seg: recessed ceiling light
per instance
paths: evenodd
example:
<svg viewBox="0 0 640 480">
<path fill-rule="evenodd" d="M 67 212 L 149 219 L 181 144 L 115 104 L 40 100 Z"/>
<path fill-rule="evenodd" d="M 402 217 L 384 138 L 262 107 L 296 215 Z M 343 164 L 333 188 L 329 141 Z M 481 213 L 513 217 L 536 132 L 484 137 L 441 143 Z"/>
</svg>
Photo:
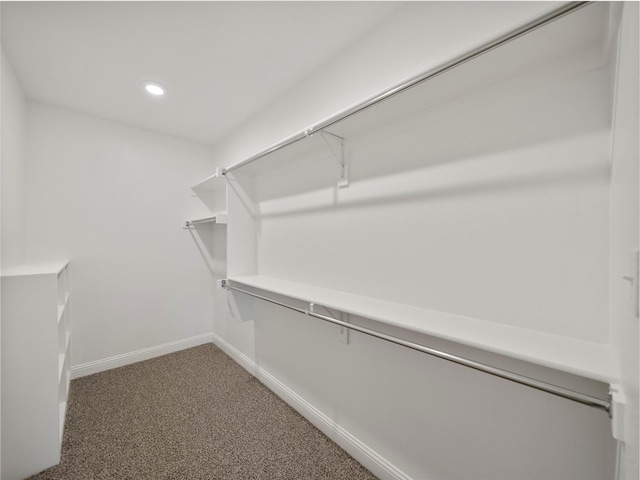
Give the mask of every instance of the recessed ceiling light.
<svg viewBox="0 0 640 480">
<path fill-rule="evenodd" d="M 144 85 L 145 90 L 150 94 L 156 96 L 161 96 L 165 94 L 166 92 L 166 88 L 160 84 L 155 82 L 145 82 Z"/>
</svg>

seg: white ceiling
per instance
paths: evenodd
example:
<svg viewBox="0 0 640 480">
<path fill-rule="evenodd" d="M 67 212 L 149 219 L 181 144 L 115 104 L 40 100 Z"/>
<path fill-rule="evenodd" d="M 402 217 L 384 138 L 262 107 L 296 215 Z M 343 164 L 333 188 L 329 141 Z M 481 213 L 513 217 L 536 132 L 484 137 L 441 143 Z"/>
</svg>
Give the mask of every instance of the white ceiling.
<svg viewBox="0 0 640 480">
<path fill-rule="evenodd" d="M 141 2 L 1 2 L 1 35 L 2 45 L 28 99 L 62 108 L 208 144 L 212 144 L 278 97 L 337 53 L 401 7 L 400 2 L 164 2 L 145 1 Z M 148 79 L 167 86 L 168 94 L 158 99 L 143 92 L 142 83 Z"/>
</svg>

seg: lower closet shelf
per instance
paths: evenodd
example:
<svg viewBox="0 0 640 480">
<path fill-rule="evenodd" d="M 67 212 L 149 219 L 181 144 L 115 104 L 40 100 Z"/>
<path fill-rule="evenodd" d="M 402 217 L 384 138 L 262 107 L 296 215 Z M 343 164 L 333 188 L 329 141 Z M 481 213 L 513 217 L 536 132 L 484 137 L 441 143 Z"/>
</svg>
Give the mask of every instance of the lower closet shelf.
<svg viewBox="0 0 640 480">
<path fill-rule="evenodd" d="M 617 379 L 609 345 L 590 342 L 458 315 L 317 287 L 260 275 L 228 277 L 229 284 L 238 284 L 333 309 L 346 313 L 402 328 L 406 330 L 429 335 L 476 348 L 588 378 L 607 383 L 615 383 Z"/>
</svg>

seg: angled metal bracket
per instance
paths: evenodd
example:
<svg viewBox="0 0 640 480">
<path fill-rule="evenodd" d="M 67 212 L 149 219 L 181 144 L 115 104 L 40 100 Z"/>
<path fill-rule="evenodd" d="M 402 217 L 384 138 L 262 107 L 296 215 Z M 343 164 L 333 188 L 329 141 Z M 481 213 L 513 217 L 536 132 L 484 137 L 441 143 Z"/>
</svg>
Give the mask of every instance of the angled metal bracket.
<svg viewBox="0 0 640 480">
<path fill-rule="evenodd" d="M 349 186 L 348 172 L 346 167 L 346 163 L 344 151 L 344 138 L 338 136 L 323 130 L 320 133 L 322 138 L 337 162 L 339 166 L 339 171 L 338 188 L 345 188 Z"/>
<path fill-rule="evenodd" d="M 327 312 L 328 316 L 332 318 L 336 319 L 335 315 L 327 308 L 323 306 L 310 302 L 309 304 L 309 308 L 304 311 L 307 316 L 310 315 L 316 314 L 315 307 L 318 306 Z M 349 328 L 343 325 L 339 325 L 340 329 L 337 337 L 339 341 L 345 344 L 349 344 Z M 339 311 L 337 320 L 347 323 L 349 322 L 349 314 Z"/>
</svg>

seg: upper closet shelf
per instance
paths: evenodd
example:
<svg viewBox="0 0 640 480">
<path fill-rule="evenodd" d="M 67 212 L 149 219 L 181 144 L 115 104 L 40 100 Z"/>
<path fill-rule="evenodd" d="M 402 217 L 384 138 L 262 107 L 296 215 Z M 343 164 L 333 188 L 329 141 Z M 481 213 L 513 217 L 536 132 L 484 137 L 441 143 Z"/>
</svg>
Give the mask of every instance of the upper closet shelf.
<svg viewBox="0 0 640 480">
<path fill-rule="evenodd" d="M 539 365 L 607 383 L 614 383 L 618 377 L 613 363 L 609 345 L 600 344 L 458 315 L 317 287 L 260 275 L 250 276 L 229 277 L 228 281 L 347 313 L 416 332 L 432 336 Z"/>
<path fill-rule="evenodd" d="M 313 148 L 330 149 L 330 155 L 340 163 L 340 181 L 347 183 L 343 175 L 348 167 L 340 156 L 337 141 L 341 143 L 348 142 L 350 137 L 370 131 L 408 117 L 418 112 L 442 109 L 445 102 L 463 95 L 470 89 L 496 84 L 515 75 L 527 75 L 528 69 L 540 63 L 554 63 L 553 74 L 559 77 L 569 77 L 580 71 L 587 71 L 603 63 L 606 47 L 602 43 L 608 25 L 608 10 L 606 5 L 586 2 L 573 2 L 564 5 L 558 9 L 515 30 L 380 93 L 362 102 L 283 140 L 248 158 L 223 169 L 219 173 L 224 175 L 267 157 L 278 160 L 281 156 L 289 157 L 288 147 L 305 143 L 311 138 L 323 137 Z M 501 96 L 509 94 L 498 89 Z M 491 97 L 484 100 L 491 103 Z M 483 61 L 473 61 L 481 57 Z M 550 79 L 537 79 L 544 82 Z"/>
</svg>

